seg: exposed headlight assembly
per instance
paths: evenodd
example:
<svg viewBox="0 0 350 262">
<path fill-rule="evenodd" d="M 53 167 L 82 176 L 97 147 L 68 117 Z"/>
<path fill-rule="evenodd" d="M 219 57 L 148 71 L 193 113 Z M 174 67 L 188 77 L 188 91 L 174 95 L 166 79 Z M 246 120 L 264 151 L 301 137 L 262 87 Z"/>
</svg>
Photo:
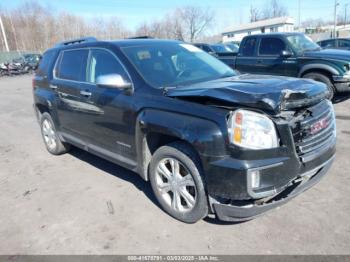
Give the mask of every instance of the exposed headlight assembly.
<svg viewBox="0 0 350 262">
<path fill-rule="evenodd" d="M 237 110 L 231 113 L 228 122 L 229 134 L 230 142 L 238 146 L 254 150 L 275 148 L 279 146 L 278 138 L 274 124 L 271 119 L 262 114 L 251 111 L 245 110 Z"/>
</svg>

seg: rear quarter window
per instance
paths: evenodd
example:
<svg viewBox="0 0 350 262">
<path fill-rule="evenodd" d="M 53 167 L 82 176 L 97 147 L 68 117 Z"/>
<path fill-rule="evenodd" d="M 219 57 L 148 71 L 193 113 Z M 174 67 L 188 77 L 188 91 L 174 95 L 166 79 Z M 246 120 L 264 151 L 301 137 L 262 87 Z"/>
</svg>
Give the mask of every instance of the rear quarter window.
<svg viewBox="0 0 350 262">
<path fill-rule="evenodd" d="M 66 50 L 60 53 L 59 59 L 57 62 L 55 72 L 55 76 L 61 79 L 77 81 L 82 81 L 80 82 L 86 81 L 86 74 L 88 54 L 90 52 L 86 49 L 79 49 L 75 50 Z"/>
<path fill-rule="evenodd" d="M 56 51 L 52 50 L 44 53 L 39 63 L 39 65 L 37 71 L 36 70 L 37 75 L 43 76 L 47 76 L 49 73 L 50 69 L 52 65 L 53 60 L 56 54 Z"/>
</svg>

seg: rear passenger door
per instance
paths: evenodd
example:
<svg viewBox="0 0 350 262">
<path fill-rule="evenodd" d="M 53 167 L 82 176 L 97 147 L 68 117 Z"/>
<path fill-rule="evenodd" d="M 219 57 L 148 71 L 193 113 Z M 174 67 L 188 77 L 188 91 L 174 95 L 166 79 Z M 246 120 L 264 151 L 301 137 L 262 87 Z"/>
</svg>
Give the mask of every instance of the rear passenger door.
<svg viewBox="0 0 350 262">
<path fill-rule="evenodd" d="M 88 49 L 74 49 L 72 50 L 67 50 L 61 51 L 55 66 L 53 79 L 51 82 L 50 87 L 56 90 L 58 97 L 57 111 L 60 129 L 65 135 L 75 139 L 82 139 L 83 132 L 82 123 L 85 119 L 82 119 L 82 113 L 87 110 L 87 106 L 84 102 L 81 93 L 81 83 L 85 81 L 86 77 L 86 68 L 89 51 Z"/>
<path fill-rule="evenodd" d="M 260 66 L 257 62 L 256 50 L 257 46 L 257 41 L 258 41 L 257 37 L 250 37 L 246 39 L 245 39 L 242 44 L 241 44 L 239 53 L 236 60 L 236 69 L 242 73 L 255 73 L 259 72 L 259 68 Z"/>
</svg>

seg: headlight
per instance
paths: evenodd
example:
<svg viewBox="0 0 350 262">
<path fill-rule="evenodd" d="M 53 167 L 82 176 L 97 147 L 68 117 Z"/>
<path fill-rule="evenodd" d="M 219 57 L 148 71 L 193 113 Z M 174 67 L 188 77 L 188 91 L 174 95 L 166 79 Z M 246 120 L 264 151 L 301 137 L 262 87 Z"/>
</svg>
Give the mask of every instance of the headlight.
<svg viewBox="0 0 350 262">
<path fill-rule="evenodd" d="M 266 149 L 278 147 L 278 140 L 276 130 L 273 122 L 267 117 L 262 114 L 246 110 L 238 110 L 231 113 L 228 123 L 229 133 L 230 142 L 236 145 L 247 148 L 252 149 Z"/>
</svg>

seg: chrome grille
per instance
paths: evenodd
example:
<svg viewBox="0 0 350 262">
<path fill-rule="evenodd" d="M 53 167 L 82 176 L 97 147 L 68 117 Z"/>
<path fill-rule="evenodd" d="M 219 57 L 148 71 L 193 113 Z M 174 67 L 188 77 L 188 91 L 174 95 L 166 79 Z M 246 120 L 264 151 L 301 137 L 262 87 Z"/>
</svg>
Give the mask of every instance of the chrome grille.
<svg viewBox="0 0 350 262">
<path fill-rule="evenodd" d="M 323 150 L 327 150 L 330 144 L 332 144 L 335 138 L 336 134 L 336 127 L 334 113 L 332 104 L 328 101 L 324 101 L 319 104 L 310 108 L 306 109 L 303 114 L 302 120 L 298 121 L 292 128 L 293 136 L 297 152 L 303 162 L 307 162 L 313 160 L 315 155 L 315 151 L 322 153 Z"/>
</svg>

